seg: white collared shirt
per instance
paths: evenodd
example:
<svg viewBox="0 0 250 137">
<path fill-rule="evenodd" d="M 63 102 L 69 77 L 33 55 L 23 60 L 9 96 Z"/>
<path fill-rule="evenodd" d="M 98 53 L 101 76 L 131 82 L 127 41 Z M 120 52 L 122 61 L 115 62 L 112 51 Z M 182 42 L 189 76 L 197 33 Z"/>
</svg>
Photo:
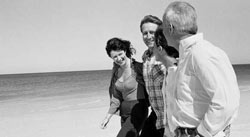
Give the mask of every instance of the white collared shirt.
<svg viewBox="0 0 250 137">
<path fill-rule="evenodd" d="M 173 103 L 170 103 L 174 101 L 173 95 L 173 92 L 169 92 L 170 90 L 170 89 L 174 89 L 175 88 L 175 84 L 174 82 L 170 82 L 174 79 L 176 72 L 177 68 L 178 67 L 174 65 L 174 66 L 169 67 L 167 70 L 167 75 L 165 72 L 165 77 L 164 77 L 162 90 L 163 94 L 164 102 L 164 122 L 166 126 L 165 129 L 165 134 L 168 136 L 173 136 L 174 134 L 174 132 L 173 132 L 176 127 L 173 127 L 173 122 L 168 120 L 168 116 L 173 116 L 172 111 L 167 111 L 167 109 L 173 110 Z M 174 91 L 172 90 L 170 91 Z M 172 123 L 169 123 L 170 122 Z"/>
<path fill-rule="evenodd" d="M 172 133 L 177 126 L 193 128 L 197 127 L 199 133 L 206 137 L 219 136 L 224 128 L 230 124 L 231 124 L 237 115 L 239 106 L 240 94 L 235 73 L 227 55 L 222 50 L 203 39 L 203 34 L 197 34 L 180 41 L 179 52 L 180 55 L 178 67 L 171 77 L 169 77 L 166 89 L 167 95 L 167 114 L 169 127 Z"/>
</svg>

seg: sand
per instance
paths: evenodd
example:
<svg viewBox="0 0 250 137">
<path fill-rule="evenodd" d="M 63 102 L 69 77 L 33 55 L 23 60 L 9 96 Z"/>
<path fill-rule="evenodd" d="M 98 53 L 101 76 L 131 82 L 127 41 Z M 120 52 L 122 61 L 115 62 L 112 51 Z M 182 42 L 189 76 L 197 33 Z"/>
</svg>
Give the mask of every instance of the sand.
<svg viewBox="0 0 250 137">
<path fill-rule="evenodd" d="M 12 100 L 0 101 L 0 137 L 115 137 L 120 127 L 120 120 L 118 116 L 113 116 L 107 128 L 103 130 L 99 126 L 107 111 L 109 102 L 108 99 L 108 95 L 102 95 L 86 98 L 86 96 L 77 95 L 59 96 L 61 97 L 56 96 L 52 97 L 30 99 L 28 98 Z M 245 84 L 240 86 L 241 92 L 241 104 L 240 108 L 239 115 L 235 122 L 233 123 L 231 131 L 231 137 L 246 137 L 250 136 L 250 119 L 249 115 L 250 109 L 250 85 Z M 248 81 L 244 83 L 250 83 L 250 78 Z"/>
</svg>

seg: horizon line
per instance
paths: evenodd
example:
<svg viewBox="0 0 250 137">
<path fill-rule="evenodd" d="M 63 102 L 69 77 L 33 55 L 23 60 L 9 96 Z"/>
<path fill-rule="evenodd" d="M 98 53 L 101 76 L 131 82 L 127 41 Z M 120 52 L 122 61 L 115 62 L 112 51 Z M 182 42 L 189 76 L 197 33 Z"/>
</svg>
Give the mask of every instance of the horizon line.
<svg viewBox="0 0 250 137">
<path fill-rule="evenodd" d="M 84 70 L 80 70 L 64 71 L 51 71 L 37 72 L 33 72 L 17 73 L 10 73 L 0 74 L 0 76 L 9 75 L 21 75 L 36 74 L 44 74 L 59 73 L 67 73 L 82 72 L 87 72 L 102 71 L 110 71 L 112 68 L 108 69 L 100 69 Z M 238 66 L 249 66 L 250 68 L 250 64 L 232 64 L 233 67 Z"/>
</svg>

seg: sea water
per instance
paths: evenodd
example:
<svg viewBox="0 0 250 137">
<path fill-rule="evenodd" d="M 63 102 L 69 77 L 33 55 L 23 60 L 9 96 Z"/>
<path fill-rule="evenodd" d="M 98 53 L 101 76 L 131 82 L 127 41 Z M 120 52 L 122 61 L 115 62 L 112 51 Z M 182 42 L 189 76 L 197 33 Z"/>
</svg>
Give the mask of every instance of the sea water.
<svg viewBox="0 0 250 137">
<path fill-rule="evenodd" d="M 0 75 L 0 101 L 3 100 L 15 99 L 26 98 L 46 97 L 55 96 L 64 96 L 76 94 L 79 95 L 86 95 L 91 96 L 97 94 L 108 94 L 108 88 L 111 76 L 111 70 L 99 70 L 97 71 L 86 71 L 64 72 L 37 73 L 25 74 L 18 74 Z M 249 84 L 250 74 L 250 65 L 233 65 L 234 69 L 237 75 L 237 78 L 240 86 Z"/>
<path fill-rule="evenodd" d="M 30 98 L 44 97 L 57 96 L 65 96 L 74 94 L 91 96 L 93 94 L 108 94 L 108 86 L 110 81 L 111 75 L 111 70 L 100 70 L 98 71 L 86 71 L 64 72 L 38 73 L 26 74 L 18 74 L 0 75 L 0 101 L 13 99 Z"/>
</svg>

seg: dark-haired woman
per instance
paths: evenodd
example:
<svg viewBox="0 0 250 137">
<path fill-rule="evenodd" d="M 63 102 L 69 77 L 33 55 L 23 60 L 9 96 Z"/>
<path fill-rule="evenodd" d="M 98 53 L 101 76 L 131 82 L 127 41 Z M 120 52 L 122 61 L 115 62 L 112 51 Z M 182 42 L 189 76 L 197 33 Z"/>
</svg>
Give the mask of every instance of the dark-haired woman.
<svg viewBox="0 0 250 137">
<path fill-rule="evenodd" d="M 157 61 L 159 61 L 164 65 L 167 70 L 167 72 L 165 72 L 164 80 L 163 81 L 162 92 L 164 100 L 164 123 L 166 123 L 165 132 L 165 136 L 169 137 L 173 137 L 175 133 L 171 133 L 170 130 L 168 118 L 169 115 L 171 118 L 172 113 L 167 113 L 167 109 L 171 107 L 173 107 L 170 103 L 172 99 L 169 96 L 174 93 L 172 93 L 168 92 L 171 91 L 168 89 L 174 88 L 173 85 L 169 84 L 169 81 L 173 81 L 177 67 L 177 61 L 179 57 L 179 53 L 174 47 L 168 46 L 167 40 L 166 40 L 164 35 L 163 32 L 162 26 L 159 26 L 155 33 L 155 44 L 153 50 L 153 52 Z"/>
<path fill-rule="evenodd" d="M 106 51 L 109 57 L 114 61 L 114 65 L 112 75 L 110 87 L 110 96 L 111 98 L 110 107 L 106 116 L 101 124 L 101 128 L 105 128 L 109 121 L 112 116 L 119 111 L 121 118 L 121 128 L 117 136 L 118 137 L 135 137 L 139 136 L 139 133 L 143 126 L 148 114 L 148 105 L 142 71 L 142 63 L 136 62 L 132 57 L 135 50 L 131 47 L 131 43 L 129 41 L 118 38 L 113 38 L 108 41 L 106 47 Z"/>
</svg>

